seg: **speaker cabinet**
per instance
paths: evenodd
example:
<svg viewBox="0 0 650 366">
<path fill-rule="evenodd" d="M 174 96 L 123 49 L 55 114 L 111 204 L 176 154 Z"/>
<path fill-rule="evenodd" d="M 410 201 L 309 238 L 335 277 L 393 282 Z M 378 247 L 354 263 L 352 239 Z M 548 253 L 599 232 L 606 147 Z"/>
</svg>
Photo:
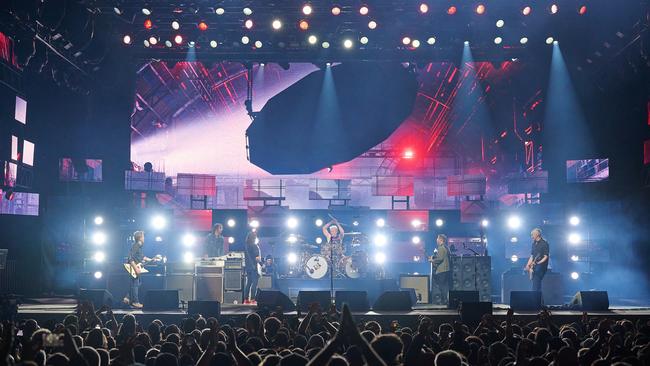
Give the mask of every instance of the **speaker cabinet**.
<svg viewBox="0 0 650 366">
<path fill-rule="evenodd" d="M 491 257 L 487 256 L 452 256 L 451 261 L 452 279 L 451 290 L 460 291 L 478 291 L 480 301 L 491 301 Z"/>
<path fill-rule="evenodd" d="M 368 295 L 366 291 L 336 291 L 335 296 L 335 302 L 337 310 L 341 310 L 344 303 L 347 303 L 351 311 L 365 312 L 369 310 L 369 304 Z"/>
<path fill-rule="evenodd" d="M 520 310 L 527 311 L 533 311 L 540 310 L 542 306 L 542 293 L 539 291 L 512 291 L 510 295 L 510 307 L 516 311 Z"/>
<path fill-rule="evenodd" d="M 416 301 L 418 304 L 429 303 L 430 299 L 429 295 L 430 281 L 430 277 L 427 275 L 400 275 L 400 288 L 405 289 L 415 289 Z"/>
<path fill-rule="evenodd" d="M 272 289 L 273 284 L 271 276 L 269 276 L 263 275 L 265 276 L 261 276 L 258 281 L 258 289 Z"/>
<path fill-rule="evenodd" d="M 276 290 L 268 290 L 258 289 L 256 299 L 259 309 L 275 310 L 278 306 L 284 310 L 282 311 L 293 311 L 296 307 L 288 296 L 281 292 Z"/>
<path fill-rule="evenodd" d="M 318 303 L 322 310 L 326 311 L 329 307 L 331 303 L 330 291 L 299 291 L 298 296 L 297 303 L 301 311 L 308 311 L 309 307 L 312 303 Z"/>
<path fill-rule="evenodd" d="M 194 300 L 188 302 L 188 309 L 187 311 L 188 315 L 194 315 L 199 314 L 206 318 L 213 317 L 219 319 L 221 307 L 219 301 L 200 301 Z"/>
<path fill-rule="evenodd" d="M 575 295 L 570 303 L 571 307 L 582 310 L 587 311 L 605 311 L 609 309 L 609 302 L 608 295 L 607 291 L 578 291 Z"/>
<path fill-rule="evenodd" d="M 479 302 L 479 292 L 474 290 L 468 291 L 449 291 L 449 298 L 448 309 L 458 309 L 461 303 L 472 302 Z"/>
<path fill-rule="evenodd" d="M 145 296 L 145 300 L 143 304 L 145 309 L 169 310 L 178 309 L 179 307 L 179 290 L 148 290 Z"/>
<path fill-rule="evenodd" d="M 243 291 L 224 291 L 223 296 L 223 304 L 234 305 L 242 304 L 243 302 Z"/>
<path fill-rule="evenodd" d="M 225 269 L 224 272 L 224 291 L 243 291 L 242 280 L 242 269 Z"/>
<path fill-rule="evenodd" d="M 194 299 L 194 274 L 168 274 L 167 276 L 166 289 L 171 290 L 179 290 L 179 300 L 183 302 L 188 302 Z"/>
<path fill-rule="evenodd" d="M 466 324 L 474 326 L 480 322 L 483 315 L 488 314 L 492 315 L 493 306 L 492 302 L 463 302 L 460 309 L 461 315 L 461 320 Z"/>
<path fill-rule="evenodd" d="M 211 300 L 216 301 L 223 302 L 223 277 L 219 275 L 202 275 L 195 278 L 195 283 L 194 294 L 195 300 Z"/>
<path fill-rule="evenodd" d="M 112 307 L 113 303 L 113 296 L 108 290 L 104 289 L 81 289 L 79 295 L 79 299 L 82 301 L 89 301 L 93 303 L 95 308 L 98 309 L 103 305 L 107 305 Z"/>
<path fill-rule="evenodd" d="M 373 310 L 392 311 L 411 311 L 413 305 L 411 297 L 408 291 L 386 291 L 380 295 L 373 305 Z"/>
</svg>

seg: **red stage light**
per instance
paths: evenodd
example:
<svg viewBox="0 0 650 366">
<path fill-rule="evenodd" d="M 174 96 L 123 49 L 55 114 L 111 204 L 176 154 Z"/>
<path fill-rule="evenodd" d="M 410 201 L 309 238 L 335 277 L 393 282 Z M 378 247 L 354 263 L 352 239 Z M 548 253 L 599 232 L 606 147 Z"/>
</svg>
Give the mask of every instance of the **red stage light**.
<svg viewBox="0 0 650 366">
<path fill-rule="evenodd" d="M 145 29 L 151 29 L 153 26 L 153 24 L 151 20 L 149 19 L 147 19 L 144 21 L 144 25 Z"/>
<path fill-rule="evenodd" d="M 582 15 L 586 14 L 587 10 L 587 6 L 586 5 L 582 5 L 579 9 L 579 11 L 578 11 L 580 15 Z"/>
<path fill-rule="evenodd" d="M 309 29 L 309 23 L 305 20 L 301 20 L 299 24 L 299 28 L 304 31 Z"/>
<path fill-rule="evenodd" d="M 525 16 L 527 16 L 531 14 L 532 10 L 533 9 L 529 6 L 527 6 L 522 9 L 522 14 Z"/>
<path fill-rule="evenodd" d="M 174 41 L 175 43 L 181 45 L 183 41 L 183 37 L 180 35 L 176 35 L 174 39 Z"/>
<path fill-rule="evenodd" d="M 404 151 L 403 156 L 406 159 L 412 159 L 414 157 L 414 153 L 413 150 L 409 149 L 408 149 Z"/>
<path fill-rule="evenodd" d="M 458 9 L 454 6 L 450 6 L 447 10 L 447 14 L 450 15 L 452 15 L 456 14 L 457 10 Z"/>
<path fill-rule="evenodd" d="M 478 15 L 483 15 L 485 13 L 486 9 L 485 5 L 481 4 L 478 4 L 475 10 Z"/>
<path fill-rule="evenodd" d="M 198 23 L 198 29 L 202 31 L 206 31 L 208 28 L 208 24 L 202 21 Z"/>
</svg>

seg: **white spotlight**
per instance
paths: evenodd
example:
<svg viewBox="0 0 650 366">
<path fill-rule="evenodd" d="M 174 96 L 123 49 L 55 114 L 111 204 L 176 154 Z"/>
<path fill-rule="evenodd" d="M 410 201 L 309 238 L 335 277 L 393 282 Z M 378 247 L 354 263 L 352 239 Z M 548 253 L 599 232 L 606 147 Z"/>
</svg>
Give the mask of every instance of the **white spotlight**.
<svg viewBox="0 0 650 366">
<path fill-rule="evenodd" d="M 194 261 L 194 254 L 191 252 L 185 252 L 183 256 L 183 261 L 186 263 L 190 263 Z"/>
<path fill-rule="evenodd" d="M 317 43 L 318 39 L 315 35 L 310 35 L 308 38 L 308 40 L 309 44 L 313 45 Z"/>
<path fill-rule="evenodd" d="M 377 22 L 373 20 L 368 23 L 368 28 L 372 30 L 376 29 L 377 27 Z"/>
<path fill-rule="evenodd" d="M 227 224 L 228 227 L 234 227 L 236 225 L 236 221 L 233 219 L 228 219 L 226 224 Z"/>
<path fill-rule="evenodd" d="M 92 235 L 91 239 L 94 245 L 102 245 L 106 243 L 107 239 L 107 237 L 105 233 L 101 232 L 96 232 Z"/>
<path fill-rule="evenodd" d="M 297 241 L 297 237 L 293 234 L 292 234 L 288 237 L 287 241 L 292 244 L 296 243 Z"/>
<path fill-rule="evenodd" d="M 187 247 L 190 247 L 194 245 L 196 241 L 196 237 L 192 234 L 190 233 L 188 233 L 183 236 L 182 241 L 183 245 Z"/>
<path fill-rule="evenodd" d="M 365 43 L 366 45 L 369 41 L 368 37 L 364 36 L 360 38 L 360 43 L 365 45 Z"/>
<path fill-rule="evenodd" d="M 510 218 L 509 216 L 507 223 L 509 228 L 513 229 L 517 229 L 522 225 L 521 220 L 519 217 L 515 216 L 511 216 Z"/>
<path fill-rule="evenodd" d="M 322 48 L 327 49 L 330 47 L 330 43 L 326 41 L 325 41 L 323 42 L 322 43 Z"/>
<path fill-rule="evenodd" d="M 129 45 L 127 44 L 131 44 L 132 40 L 130 35 L 124 35 L 123 39 L 123 43 Z"/>
<path fill-rule="evenodd" d="M 570 244 L 579 244 L 581 241 L 581 236 L 577 233 L 570 233 L 568 237 L 568 240 Z"/>
<path fill-rule="evenodd" d="M 444 221 L 441 219 L 439 218 L 435 220 L 435 225 L 438 227 L 442 227 L 444 225 Z"/>
<path fill-rule="evenodd" d="M 417 219 L 413 219 L 411 222 L 411 225 L 415 228 L 419 228 L 422 224 L 421 220 Z"/>
<path fill-rule="evenodd" d="M 489 221 L 487 219 L 483 219 L 481 222 L 481 226 L 485 228 L 489 226 Z"/>
<path fill-rule="evenodd" d="M 98 251 L 93 255 L 93 259 L 97 262 L 102 262 L 105 260 L 106 256 L 104 252 Z"/>
<path fill-rule="evenodd" d="M 549 45 L 553 44 L 554 40 L 554 38 L 552 37 L 547 37 L 546 41 L 545 41 L 547 45 Z"/>
<path fill-rule="evenodd" d="M 403 45 L 409 45 L 411 42 L 411 38 L 409 37 L 403 37 L 402 40 Z"/>
<path fill-rule="evenodd" d="M 94 278 L 97 279 L 101 279 L 103 277 L 103 273 L 101 271 L 98 271 L 94 272 Z"/>
<path fill-rule="evenodd" d="M 419 244 L 421 242 L 421 238 L 418 236 L 413 236 L 412 239 L 412 243 L 415 244 Z"/>
<path fill-rule="evenodd" d="M 317 237 L 316 240 L 315 240 L 317 244 L 321 244 L 323 241 L 324 240 L 320 237 Z"/>
<path fill-rule="evenodd" d="M 411 44 L 413 46 L 411 47 L 418 48 L 420 45 L 420 41 L 416 39 L 414 40 L 413 40 Z"/>
<path fill-rule="evenodd" d="M 241 43 L 245 45 L 246 45 L 250 42 L 250 38 L 247 36 L 243 36 L 241 39 Z"/>
<path fill-rule="evenodd" d="M 464 41 L 464 45 L 467 46 L 469 46 L 469 41 L 465 40 L 467 41 Z"/>
<path fill-rule="evenodd" d="M 516 243 L 518 242 L 518 238 L 516 237 L 511 237 L 510 242 L 512 243 Z"/>
<path fill-rule="evenodd" d="M 148 8 L 142 8 L 142 10 L 141 10 L 143 15 L 151 15 L 151 10 Z"/>
<path fill-rule="evenodd" d="M 276 19 L 272 21 L 272 27 L 274 30 L 278 30 L 282 28 L 282 22 L 280 20 Z"/>
<path fill-rule="evenodd" d="M 494 43 L 498 45 L 501 44 L 503 40 L 502 41 L 502 37 L 497 37 L 494 39 Z"/>
<path fill-rule="evenodd" d="M 215 8 L 215 13 L 218 15 L 223 15 L 225 13 L 225 9 L 221 7 L 220 7 L 216 9 Z"/>
<path fill-rule="evenodd" d="M 293 264 L 297 263 L 298 257 L 296 253 L 289 253 L 287 257 L 287 259 L 288 263 Z"/>
<path fill-rule="evenodd" d="M 528 38 L 526 37 L 522 37 L 520 40 L 520 44 L 524 45 L 527 44 L 528 40 Z"/>
<path fill-rule="evenodd" d="M 572 216 L 571 218 L 570 216 L 569 223 L 573 226 L 578 226 L 580 223 L 580 218 L 577 216 Z"/>
<path fill-rule="evenodd" d="M 151 222 L 152 226 L 156 229 L 163 229 L 166 225 L 166 218 L 163 216 L 158 215 L 153 217 Z"/>
<path fill-rule="evenodd" d="M 575 255 L 573 255 L 570 257 L 571 261 L 576 262 L 579 260 L 579 256 Z"/>
<path fill-rule="evenodd" d="M 247 7 L 246 6 L 243 10 L 243 12 L 246 16 L 250 16 L 253 12 L 252 9 L 251 9 Z"/>
<path fill-rule="evenodd" d="M 497 19 L 496 25 L 498 28 L 502 28 L 505 24 L 504 20 L 500 19 L 498 21 Z"/>
<path fill-rule="evenodd" d="M 355 220 L 352 224 L 354 225 L 352 226 L 359 226 L 359 222 Z"/>
<path fill-rule="evenodd" d="M 518 259 L 519 259 L 517 255 L 512 255 L 510 259 L 512 263 L 513 262 L 514 263 L 518 261 Z"/>
<path fill-rule="evenodd" d="M 228 237 L 228 243 L 231 244 L 235 243 L 235 238 L 233 237 Z"/>
<path fill-rule="evenodd" d="M 255 47 L 258 48 L 258 49 L 263 47 L 263 43 L 262 42 L 258 40 L 258 41 L 255 42 Z"/>
<path fill-rule="evenodd" d="M 317 227 L 321 227 L 323 224 L 323 220 L 319 218 L 320 219 L 316 219 L 315 221 L 315 224 Z"/>
<path fill-rule="evenodd" d="M 175 21 L 172 21 L 171 25 L 172 29 L 177 30 L 180 28 L 180 23 L 178 21 L 174 20 Z"/>
<path fill-rule="evenodd" d="M 298 225 L 298 220 L 294 217 L 290 217 L 287 221 L 287 227 L 293 229 L 297 227 Z"/>
<path fill-rule="evenodd" d="M 374 244 L 381 247 L 381 246 L 385 246 L 387 242 L 387 238 L 385 235 L 381 234 L 377 234 L 374 238 Z"/>
<path fill-rule="evenodd" d="M 156 37 L 152 36 L 149 39 L 149 43 L 152 45 L 156 45 L 158 40 L 157 39 Z"/>
<path fill-rule="evenodd" d="M 352 48 L 353 44 L 352 40 L 348 39 L 345 39 L 343 43 L 344 47 L 348 49 Z"/>
<path fill-rule="evenodd" d="M 378 264 L 383 264 L 386 260 L 386 256 L 385 254 L 380 252 L 375 254 L 375 262 Z"/>
<path fill-rule="evenodd" d="M 434 37 L 429 37 L 427 41 L 428 44 L 430 45 L 434 45 L 436 41 L 436 38 Z"/>
<path fill-rule="evenodd" d="M 379 227 L 384 227 L 385 225 L 385 220 L 382 218 L 380 218 L 376 220 L 376 226 Z"/>
<path fill-rule="evenodd" d="M 162 242 L 163 240 L 164 239 L 160 236 L 155 236 L 154 240 L 156 241 L 154 242 Z"/>
<path fill-rule="evenodd" d="M 575 280 L 579 279 L 580 276 L 578 272 L 573 272 L 571 273 L 571 277 L 574 281 Z"/>
<path fill-rule="evenodd" d="M 94 219 L 95 226 L 96 225 L 102 225 L 104 221 L 103 217 L 101 216 L 96 216 Z"/>
<path fill-rule="evenodd" d="M 303 6 L 302 11 L 304 15 L 309 15 L 311 14 L 313 10 L 311 6 L 308 4 L 307 4 Z"/>
<path fill-rule="evenodd" d="M 252 228 L 259 228 L 260 224 L 258 220 L 254 219 L 249 222 L 249 226 Z"/>
</svg>

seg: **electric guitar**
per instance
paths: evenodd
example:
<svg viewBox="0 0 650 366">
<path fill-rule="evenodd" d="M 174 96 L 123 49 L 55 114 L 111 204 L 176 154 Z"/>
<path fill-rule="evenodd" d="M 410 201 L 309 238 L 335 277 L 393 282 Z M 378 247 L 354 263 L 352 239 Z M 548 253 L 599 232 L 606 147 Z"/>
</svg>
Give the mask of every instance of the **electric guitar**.
<svg viewBox="0 0 650 366">
<path fill-rule="evenodd" d="M 542 256 L 540 257 L 534 258 L 533 262 L 531 266 L 525 266 L 524 270 L 529 276 L 529 280 L 532 280 L 535 269 L 535 268 L 538 264 L 536 263 L 544 257 Z"/>
<path fill-rule="evenodd" d="M 136 278 L 141 274 L 150 272 L 144 267 L 144 265 L 153 262 L 157 262 L 162 260 L 162 256 L 161 255 L 157 255 L 147 261 L 141 263 L 137 263 L 136 266 L 139 270 L 137 271 L 132 267 L 130 263 L 125 263 L 123 264 L 125 269 L 130 275 L 132 278 Z"/>
</svg>

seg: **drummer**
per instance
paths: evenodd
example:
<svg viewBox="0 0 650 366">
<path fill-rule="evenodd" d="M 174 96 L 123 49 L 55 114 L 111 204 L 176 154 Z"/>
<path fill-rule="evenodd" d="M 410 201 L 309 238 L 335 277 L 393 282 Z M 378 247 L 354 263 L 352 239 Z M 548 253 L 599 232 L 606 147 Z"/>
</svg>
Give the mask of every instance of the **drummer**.
<svg viewBox="0 0 650 366">
<path fill-rule="evenodd" d="M 335 218 L 322 227 L 323 233 L 327 240 L 327 244 L 322 247 L 321 252 L 322 254 L 327 256 L 329 261 L 330 250 L 334 251 L 334 256 L 338 258 L 334 258 L 334 263 L 338 259 L 344 254 L 343 243 L 343 238 L 345 234 L 343 228 Z"/>
</svg>

